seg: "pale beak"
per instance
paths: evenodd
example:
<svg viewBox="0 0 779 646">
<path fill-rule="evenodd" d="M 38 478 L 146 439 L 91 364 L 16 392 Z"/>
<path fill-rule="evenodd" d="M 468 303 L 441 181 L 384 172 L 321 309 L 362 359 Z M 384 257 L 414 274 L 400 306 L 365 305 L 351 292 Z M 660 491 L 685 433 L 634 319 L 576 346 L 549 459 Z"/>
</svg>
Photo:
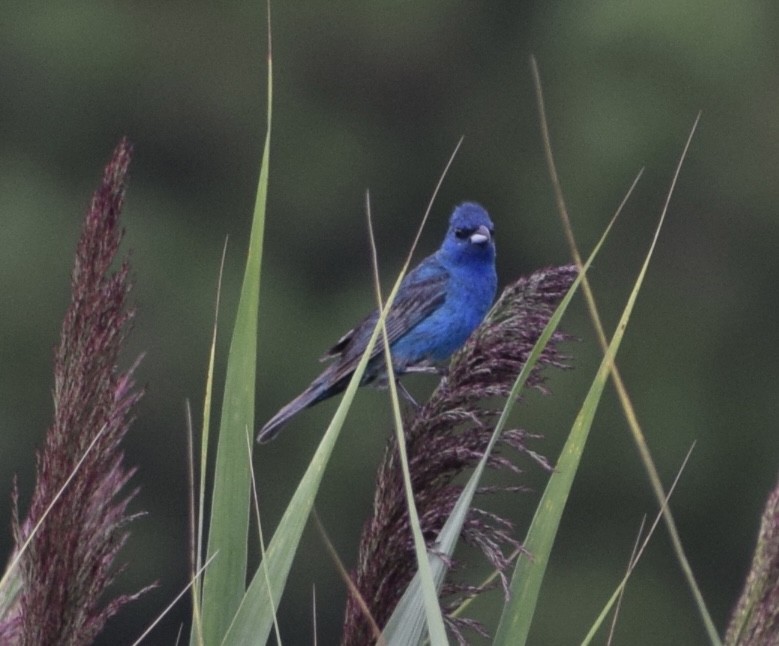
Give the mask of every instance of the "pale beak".
<svg viewBox="0 0 779 646">
<path fill-rule="evenodd" d="M 483 244 L 490 240 L 491 236 L 489 229 L 486 226 L 482 225 L 470 236 L 470 242 L 473 244 Z"/>
</svg>

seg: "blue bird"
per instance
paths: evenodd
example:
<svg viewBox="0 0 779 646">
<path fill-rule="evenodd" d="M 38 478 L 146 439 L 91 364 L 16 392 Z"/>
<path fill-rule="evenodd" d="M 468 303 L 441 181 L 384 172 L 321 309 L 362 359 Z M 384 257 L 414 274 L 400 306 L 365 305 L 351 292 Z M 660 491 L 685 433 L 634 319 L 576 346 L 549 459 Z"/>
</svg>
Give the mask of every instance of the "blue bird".
<svg viewBox="0 0 779 646">
<path fill-rule="evenodd" d="M 482 321 L 494 300 L 497 284 L 495 261 L 494 226 L 487 213 L 478 203 L 466 202 L 456 207 L 450 219 L 448 230 L 440 249 L 423 261 L 405 276 L 386 319 L 386 326 L 395 374 L 432 371 L 462 346 L 473 331 Z M 262 443 L 273 439 L 285 423 L 300 411 L 345 390 L 374 330 L 379 314 L 378 309 L 366 317 L 354 328 L 343 336 L 321 359 L 333 361 L 300 395 L 284 407 L 260 429 L 257 440 Z M 380 337 L 374 348 L 360 385 L 386 386 L 387 375 L 383 345 Z"/>
</svg>

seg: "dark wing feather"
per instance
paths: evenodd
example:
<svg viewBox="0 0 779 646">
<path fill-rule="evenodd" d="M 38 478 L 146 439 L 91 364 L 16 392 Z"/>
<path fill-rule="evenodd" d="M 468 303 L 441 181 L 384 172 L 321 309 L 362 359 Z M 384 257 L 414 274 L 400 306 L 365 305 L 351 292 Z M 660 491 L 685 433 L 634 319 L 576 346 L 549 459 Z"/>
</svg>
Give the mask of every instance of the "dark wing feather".
<svg viewBox="0 0 779 646">
<path fill-rule="evenodd" d="M 321 356 L 319 360 L 322 362 L 334 359 L 340 356 L 344 350 L 352 340 L 355 331 L 359 329 L 365 321 L 373 315 L 373 314 L 366 317 L 356 326 L 343 335 L 338 341 Z"/>
<path fill-rule="evenodd" d="M 444 303 L 446 296 L 446 288 L 449 278 L 448 271 L 416 282 L 403 292 L 399 291 L 397 296 L 387 316 L 386 323 L 387 334 L 390 344 L 394 342 L 440 307 Z M 369 330 L 369 335 L 378 318 L 377 314 Z M 383 351 L 380 346 L 374 353 Z"/>
<path fill-rule="evenodd" d="M 438 266 L 436 271 L 426 277 L 423 272 L 416 271 L 409 274 L 400 289 L 387 316 L 386 325 L 390 345 L 423 320 L 442 305 L 446 297 L 446 287 L 449 277 L 448 272 Z M 363 353 L 378 319 L 379 311 L 374 311 L 348 332 L 323 356 L 321 360 L 338 359 L 336 371 L 339 377 L 346 376 L 353 370 Z M 383 346 L 380 339 L 372 350 L 371 359 L 383 352 Z"/>
</svg>

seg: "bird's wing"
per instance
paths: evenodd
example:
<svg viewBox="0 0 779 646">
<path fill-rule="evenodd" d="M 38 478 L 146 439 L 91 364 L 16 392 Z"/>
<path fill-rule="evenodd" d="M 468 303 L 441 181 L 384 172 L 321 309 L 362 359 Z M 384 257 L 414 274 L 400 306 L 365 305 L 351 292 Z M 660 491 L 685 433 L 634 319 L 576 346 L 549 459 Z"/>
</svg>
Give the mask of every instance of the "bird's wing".
<svg viewBox="0 0 779 646">
<path fill-rule="evenodd" d="M 400 289 L 387 316 L 386 323 L 387 335 L 391 344 L 425 319 L 442 305 L 446 297 L 446 287 L 449 280 L 449 274 L 444 269 L 441 273 L 418 280 L 407 285 L 407 289 Z M 372 324 L 378 319 L 378 314 Z"/>
<path fill-rule="evenodd" d="M 450 274 L 432 257 L 426 260 L 404 279 L 386 319 L 386 327 L 390 345 L 423 320 L 442 305 L 446 297 L 446 288 Z M 339 359 L 347 372 L 363 353 L 378 319 L 379 313 L 374 311 L 348 332 L 324 355 L 322 359 Z M 375 356 L 384 351 L 381 343 L 376 343 L 371 356 Z"/>
</svg>

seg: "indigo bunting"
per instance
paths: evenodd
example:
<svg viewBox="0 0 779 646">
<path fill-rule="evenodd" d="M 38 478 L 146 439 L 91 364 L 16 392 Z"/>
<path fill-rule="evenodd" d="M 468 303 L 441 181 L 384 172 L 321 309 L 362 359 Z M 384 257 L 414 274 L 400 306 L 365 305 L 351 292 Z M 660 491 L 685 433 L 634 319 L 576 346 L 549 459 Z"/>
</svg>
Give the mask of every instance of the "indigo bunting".
<svg viewBox="0 0 779 646">
<path fill-rule="evenodd" d="M 494 227 L 487 212 L 477 203 L 466 202 L 456 207 L 450 219 L 448 231 L 440 248 L 405 276 L 386 319 L 386 327 L 395 375 L 409 372 L 429 372 L 444 362 L 463 345 L 474 329 L 480 324 L 494 300 L 497 284 L 495 261 Z M 354 328 L 343 336 L 321 359 L 333 361 L 299 396 L 285 406 L 259 430 L 258 442 L 266 442 L 274 438 L 284 424 L 298 412 L 343 391 L 346 387 L 363 353 L 376 325 L 379 315 L 378 309 L 366 317 Z M 383 344 L 380 337 L 373 350 L 360 384 L 386 386 L 387 374 Z"/>
</svg>

